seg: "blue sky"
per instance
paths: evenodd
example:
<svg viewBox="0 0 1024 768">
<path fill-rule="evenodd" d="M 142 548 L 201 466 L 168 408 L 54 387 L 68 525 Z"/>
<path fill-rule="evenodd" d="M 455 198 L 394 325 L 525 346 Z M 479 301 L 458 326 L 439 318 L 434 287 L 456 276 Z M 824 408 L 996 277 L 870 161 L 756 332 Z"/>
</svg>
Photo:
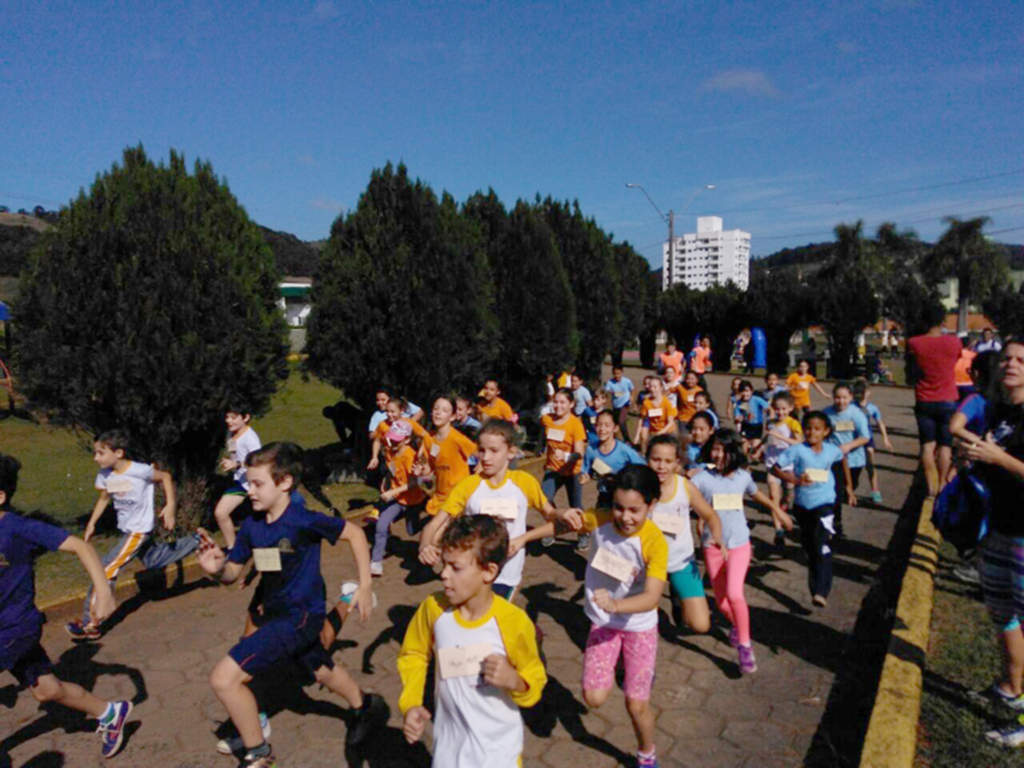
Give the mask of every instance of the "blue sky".
<svg viewBox="0 0 1024 768">
<path fill-rule="evenodd" d="M 945 215 L 991 215 L 997 240 L 1024 243 L 1024 14 L 1020 3 L 893 0 L 815 4 L 803 2 L 355 2 L 336 0 L 305 2 L 60 3 L 7 1 L 0 8 L 0 202 L 13 208 L 62 205 L 119 158 L 124 147 L 141 141 L 152 156 L 165 157 L 171 147 L 211 161 L 256 221 L 307 239 L 326 238 L 335 215 L 355 206 L 373 168 L 403 160 L 412 174 L 461 199 L 491 186 L 507 204 L 537 194 L 577 199 L 602 227 L 658 262 L 665 226 L 639 190 L 625 188 L 628 181 L 642 184 L 663 211 L 680 210 L 703 183 L 717 187 L 698 196 L 677 222 L 677 231 L 693 231 L 696 215 L 722 215 L 726 227 L 751 231 L 755 255 L 826 238 L 836 223 L 863 218 L 870 229 L 889 219 L 934 239 Z"/>
</svg>

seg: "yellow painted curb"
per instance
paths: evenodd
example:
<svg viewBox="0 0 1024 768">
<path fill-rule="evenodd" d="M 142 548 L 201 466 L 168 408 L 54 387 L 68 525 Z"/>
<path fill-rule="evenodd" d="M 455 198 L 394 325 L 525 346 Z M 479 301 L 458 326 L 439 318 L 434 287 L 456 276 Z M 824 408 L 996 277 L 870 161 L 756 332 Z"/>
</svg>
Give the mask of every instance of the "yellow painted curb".
<svg viewBox="0 0 1024 768">
<path fill-rule="evenodd" d="M 900 592 L 892 634 L 863 748 L 860 764 L 861 768 L 912 768 L 916 752 L 917 728 L 921 705 L 923 670 L 927 654 L 933 599 L 934 577 L 937 565 L 940 536 L 932 524 L 932 500 L 927 500 L 923 505 L 915 539 Z"/>
</svg>

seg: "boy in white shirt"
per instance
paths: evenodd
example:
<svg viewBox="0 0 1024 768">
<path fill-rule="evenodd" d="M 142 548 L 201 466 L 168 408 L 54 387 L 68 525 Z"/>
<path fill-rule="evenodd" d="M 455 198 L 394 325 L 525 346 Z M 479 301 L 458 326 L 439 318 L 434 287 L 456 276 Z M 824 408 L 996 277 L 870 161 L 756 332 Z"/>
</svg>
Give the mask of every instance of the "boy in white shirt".
<svg viewBox="0 0 1024 768">
<path fill-rule="evenodd" d="M 431 595 L 420 605 L 409 626 L 397 662 L 403 685 L 399 705 L 404 717 L 404 733 L 410 744 L 419 740 L 432 715 L 422 702 L 431 655 L 437 658 L 433 765 L 439 768 L 515 768 L 520 765 L 524 736 L 520 707 L 531 707 L 539 701 L 548 677 L 537 649 L 535 628 L 525 612 L 493 593 L 492 586 L 507 556 L 509 541 L 505 525 L 490 515 L 466 515 L 454 519 L 441 540 L 443 594 Z"/>
<path fill-rule="evenodd" d="M 234 544 L 236 536 L 235 527 L 230 516 L 246 500 L 249 486 L 246 477 L 246 459 L 249 454 L 262 448 L 260 438 L 250 424 L 252 414 L 248 408 L 239 406 L 229 406 L 224 419 L 229 433 L 227 448 L 229 455 L 220 462 L 220 471 L 232 473 L 234 483 L 221 497 L 217 503 L 214 513 L 217 524 L 224 537 L 226 548 L 230 549 Z"/>
<path fill-rule="evenodd" d="M 129 444 L 127 435 L 118 429 L 100 434 L 94 441 L 94 461 L 101 467 L 94 484 L 100 494 L 84 533 L 84 540 L 88 542 L 93 536 L 98 521 L 112 501 L 117 514 L 117 526 L 122 538 L 101 558 L 105 573 L 112 589 L 121 570 L 138 556 L 146 569 L 159 569 L 184 559 L 199 546 L 199 537 L 194 535 L 183 536 L 171 544 L 151 539 L 154 526 L 154 484 L 161 483 L 166 503 L 159 516 L 166 530 L 173 530 L 175 524 L 176 502 L 175 486 L 170 473 L 156 469 L 152 465 L 130 460 L 127 456 Z M 84 601 L 83 620 L 70 622 L 65 628 L 73 639 L 88 641 L 99 639 L 102 635 L 101 624 L 93 621 L 89 611 L 93 593 L 91 587 Z"/>
</svg>

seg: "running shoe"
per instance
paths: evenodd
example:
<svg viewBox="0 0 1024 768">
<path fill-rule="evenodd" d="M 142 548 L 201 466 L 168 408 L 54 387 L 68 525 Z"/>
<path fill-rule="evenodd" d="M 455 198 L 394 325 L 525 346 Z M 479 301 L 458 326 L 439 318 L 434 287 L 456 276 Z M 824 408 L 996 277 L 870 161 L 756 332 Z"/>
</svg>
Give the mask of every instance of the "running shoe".
<svg viewBox="0 0 1024 768">
<path fill-rule="evenodd" d="M 242 759 L 238 768 L 278 768 L 279 765 L 271 752 L 265 755 L 255 755 L 251 753 L 247 753 Z"/>
<path fill-rule="evenodd" d="M 370 565 L 370 572 L 371 576 L 376 577 L 381 577 L 383 574 L 383 566 L 382 562 L 378 561 L 373 561 Z"/>
<path fill-rule="evenodd" d="M 878 491 L 871 491 L 870 498 L 873 503 L 880 504 L 882 503 L 882 494 Z"/>
<path fill-rule="evenodd" d="M 959 581 L 971 585 L 981 585 L 981 578 L 976 566 L 971 563 L 963 563 L 956 566 L 952 569 L 952 576 Z"/>
<path fill-rule="evenodd" d="M 968 694 L 969 698 L 978 701 L 994 701 L 1003 705 L 1010 709 L 1017 711 L 1024 712 L 1024 694 L 1018 696 L 1005 692 L 1001 686 L 1001 682 L 997 682 L 988 688 L 981 691 L 972 692 Z"/>
<path fill-rule="evenodd" d="M 102 637 L 102 633 L 95 625 L 83 625 L 81 621 L 75 620 L 67 624 L 65 628 L 67 632 L 75 641 L 86 642 L 97 640 Z"/>
<path fill-rule="evenodd" d="M 543 537 L 541 541 L 542 546 L 546 548 L 551 547 L 555 542 L 555 537 L 547 536 L 549 537 Z"/>
<path fill-rule="evenodd" d="M 824 596 L 820 595 L 814 595 L 812 599 L 813 604 L 817 607 L 822 608 L 827 607 L 827 600 Z"/>
<path fill-rule="evenodd" d="M 126 721 L 133 708 L 132 702 L 126 701 L 116 701 L 111 703 L 114 709 L 114 713 L 110 720 L 105 722 L 101 720 L 97 729 L 97 733 L 102 733 L 102 753 L 105 758 L 112 758 L 120 751 L 123 745 L 123 732 Z"/>
<path fill-rule="evenodd" d="M 751 674 L 757 671 L 757 667 L 753 649 L 751 645 L 739 645 L 738 650 L 739 667 L 742 674 Z"/>
<path fill-rule="evenodd" d="M 377 694 L 369 693 L 364 695 L 363 706 L 354 712 L 353 720 L 347 731 L 346 738 L 346 746 L 350 748 L 356 748 L 366 740 L 375 727 L 386 722 L 390 714 L 389 708 L 385 700 Z"/>
<path fill-rule="evenodd" d="M 576 547 L 576 551 L 582 553 L 587 552 L 590 548 L 590 534 L 580 533 L 578 536 Z"/>
<path fill-rule="evenodd" d="M 221 754 L 230 755 L 242 753 L 245 749 L 244 744 L 240 736 L 236 736 L 223 739 L 219 741 L 216 746 L 216 751 Z M 265 713 L 259 712 L 259 719 L 264 740 L 270 739 L 271 731 L 271 727 L 269 719 Z"/>
<path fill-rule="evenodd" d="M 1001 728 L 986 732 L 985 737 L 989 742 L 1003 746 L 1016 748 L 1024 745 L 1024 715 L 1018 715 L 1016 719 L 1010 724 Z"/>
<path fill-rule="evenodd" d="M 644 755 L 638 752 L 637 755 L 637 763 L 636 761 L 637 768 L 659 768 L 659 763 L 656 754 Z"/>
<path fill-rule="evenodd" d="M 374 520 L 378 520 L 380 515 L 380 511 L 377 507 L 373 507 L 367 514 L 366 519 Z"/>
</svg>

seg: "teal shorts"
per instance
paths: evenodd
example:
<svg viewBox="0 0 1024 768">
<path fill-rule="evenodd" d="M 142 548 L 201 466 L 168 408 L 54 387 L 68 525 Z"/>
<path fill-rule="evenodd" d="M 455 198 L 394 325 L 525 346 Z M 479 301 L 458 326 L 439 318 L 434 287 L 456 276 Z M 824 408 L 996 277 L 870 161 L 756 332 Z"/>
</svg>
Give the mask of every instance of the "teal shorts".
<svg viewBox="0 0 1024 768">
<path fill-rule="evenodd" d="M 695 562 L 691 560 L 683 569 L 669 574 L 669 580 L 673 594 L 683 600 L 691 598 L 706 596 L 701 575 Z"/>
</svg>

